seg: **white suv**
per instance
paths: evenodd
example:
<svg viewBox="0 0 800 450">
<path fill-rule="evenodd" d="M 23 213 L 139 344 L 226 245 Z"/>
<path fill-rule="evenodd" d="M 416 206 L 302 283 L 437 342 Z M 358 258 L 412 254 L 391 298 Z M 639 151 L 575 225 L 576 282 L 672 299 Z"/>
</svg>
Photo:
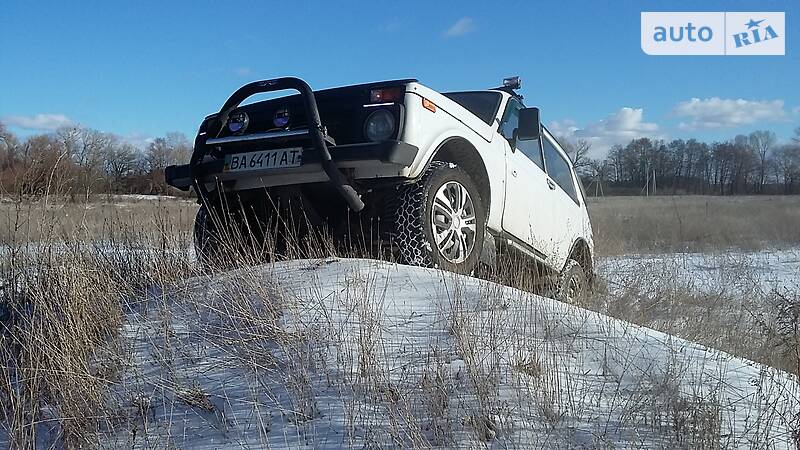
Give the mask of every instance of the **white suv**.
<svg viewBox="0 0 800 450">
<path fill-rule="evenodd" d="M 206 259 L 220 250 L 220 223 L 211 217 L 234 218 L 223 226 L 247 226 L 247 235 L 256 240 L 270 232 L 278 243 L 267 256 L 277 257 L 288 238 L 289 223 L 302 229 L 304 223 L 329 229 L 334 236 L 352 236 L 355 229 L 372 242 L 377 240 L 395 250 L 403 262 L 471 274 L 480 263 L 492 264 L 499 249 L 511 248 L 547 271 L 559 275 L 559 290 L 566 298 L 578 294 L 592 277 L 592 232 L 581 183 L 567 154 L 548 130 L 541 125 L 538 108 L 526 108 L 517 92 L 519 78 L 506 79 L 502 88 L 441 94 L 413 80 L 397 80 L 314 91 L 302 80 L 289 77 L 250 83 L 236 91 L 217 114 L 207 116 L 200 127 L 190 164 L 168 167 L 165 176 L 170 185 L 185 190 L 194 187 L 201 205 L 195 225 L 195 242 L 199 255 Z M 256 93 L 294 88 L 299 94 L 242 105 L 242 101 Z"/>
</svg>

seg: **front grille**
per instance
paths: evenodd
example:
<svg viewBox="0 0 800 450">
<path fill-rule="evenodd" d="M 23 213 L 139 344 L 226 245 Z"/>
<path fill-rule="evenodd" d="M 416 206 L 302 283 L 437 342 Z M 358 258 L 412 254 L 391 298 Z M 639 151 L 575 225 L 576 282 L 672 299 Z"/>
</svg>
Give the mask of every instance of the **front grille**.
<svg viewBox="0 0 800 450">
<path fill-rule="evenodd" d="M 337 145 L 355 144 L 367 142 L 364 133 L 364 122 L 375 107 L 364 107 L 369 101 L 369 91 L 376 86 L 352 86 L 348 87 L 332 89 L 315 93 L 321 121 L 326 128 L 328 135 L 335 139 Z M 243 135 L 248 135 L 286 129 L 290 130 L 307 129 L 308 120 L 299 94 L 240 106 L 230 114 L 245 112 L 249 117 L 249 123 Z M 289 111 L 290 121 L 287 128 L 276 128 L 273 122 L 277 112 L 285 109 Z M 380 108 L 388 108 L 394 112 L 399 124 L 392 138 L 396 138 L 402 125 L 402 107 L 396 104 L 389 106 L 380 106 Z M 225 126 L 218 137 L 225 137 L 233 135 Z"/>
</svg>

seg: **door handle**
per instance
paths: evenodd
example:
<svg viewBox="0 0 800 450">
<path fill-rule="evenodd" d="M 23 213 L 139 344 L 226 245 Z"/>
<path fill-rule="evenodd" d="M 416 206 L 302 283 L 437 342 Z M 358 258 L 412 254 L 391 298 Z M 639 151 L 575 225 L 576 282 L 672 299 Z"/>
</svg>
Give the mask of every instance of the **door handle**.
<svg viewBox="0 0 800 450">
<path fill-rule="evenodd" d="M 548 178 L 547 181 L 548 186 L 550 190 L 555 190 L 555 184 L 552 180 Z"/>
<path fill-rule="evenodd" d="M 512 176 L 517 177 L 517 172 L 516 170 L 512 170 Z"/>
</svg>

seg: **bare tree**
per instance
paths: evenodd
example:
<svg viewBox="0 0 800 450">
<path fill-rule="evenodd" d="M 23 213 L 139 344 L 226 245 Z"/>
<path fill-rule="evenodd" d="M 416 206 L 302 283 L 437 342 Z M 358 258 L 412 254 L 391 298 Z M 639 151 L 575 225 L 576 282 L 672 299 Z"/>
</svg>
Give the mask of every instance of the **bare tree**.
<svg viewBox="0 0 800 450">
<path fill-rule="evenodd" d="M 796 144 L 791 144 L 782 146 L 775 151 L 774 158 L 774 162 L 776 169 L 776 177 L 782 181 L 784 188 L 784 194 L 793 194 L 797 182 L 800 181 L 800 145 Z"/>
<path fill-rule="evenodd" d="M 74 160 L 79 166 L 86 168 L 89 171 L 95 172 L 102 166 L 104 154 L 107 149 L 119 139 L 114 135 L 90 129 L 82 129 L 80 137 L 81 146 Z"/>
<path fill-rule="evenodd" d="M 56 138 L 61 144 L 63 150 L 80 169 L 76 175 L 73 185 L 75 191 L 83 193 L 93 193 L 99 190 L 105 179 L 105 174 L 104 170 L 108 149 L 116 144 L 120 140 L 117 136 L 91 129 L 74 126 L 60 128 L 55 133 Z"/>
<path fill-rule="evenodd" d="M 171 158 L 171 148 L 166 139 L 162 137 L 157 137 L 148 146 L 146 153 L 146 168 L 148 172 L 153 173 L 164 169 L 168 165 Z"/>
<path fill-rule="evenodd" d="M 613 171 L 612 163 L 607 159 L 603 160 L 599 159 L 588 159 L 588 164 L 589 169 L 586 174 L 590 179 L 589 185 L 586 187 L 588 191 L 594 186 L 594 196 L 604 195 L 604 187 L 607 183 L 610 176 Z"/>
<path fill-rule="evenodd" d="M 166 134 L 166 140 L 171 149 L 170 157 L 168 163 L 171 164 L 183 164 L 188 162 L 192 151 L 192 145 L 183 133 L 172 132 Z"/>
<path fill-rule="evenodd" d="M 108 178 L 109 190 L 113 192 L 120 192 L 125 188 L 124 183 L 128 178 L 134 175 L 137 162 L 141 155 L 137 148 L 129 143 L 118 141 L 107 147 L 104 158 L 104 170 Z"/>
<path fill-rule="evenodd" d="M 760 130 L 752 132 L 749 136 L 749 145 L 756 150 L 759 158 L 759 177 L 758 192 L 763 193 L 768 161 L 768 154 L 775 144 L 777 140 L 775 133 L 770 131 Z"/>
<path fill-rule="evenodd" d="M 65 151 L 61 141 L 54 134 L 32 136 L 25 141 L 23 153 L 26 157 L 19 165 L 20 170 L 16 172 L 16 184 L 15 189 L 18 193 L 26 195 L 65 194 L 71 191 L 71 183 L 74 179 L 76 173 L 74 165 Z"/>
<path fill-rule="evenodd" d="M 80 161 L 81 155 L 81 138 L 82 130 L 76 126 L 69 126 L 63 127 L 55 131 L 55 137 L 60 143 L 63 150 L 75 161 Z"/>
<path fill-rule="evenodd" d="M 565 151 L 572 160 L 574 168 L 579 174 L 586 175 L 591 171 L 591 161 L 588 157 L 589 152 L 591 149 L 591 143 L 583 138 L 576 141 L 566 137 L 559 137 L 558 139 Z"/>
<path fill-rule="evenodd" d="M 2 122 L 0 122 L 0 172 L 10 167 L 17 156 L 16 154 L 19 146 L 19 142 L 14 134 L 10 132 Z"/>
<path fill-rule="evenodd" d="M 156 138 L 148 147 L 145 157 L 145 164 L 151 183 L 151 190 L 155 192 L 167 192 L 167 187 L 164 178 L 164 169 L 169 165 L 187 162 L 191 152 L 191 146 L 187 138 L 181 133 L 169 133 L 164 137 Z"/>
</svg>

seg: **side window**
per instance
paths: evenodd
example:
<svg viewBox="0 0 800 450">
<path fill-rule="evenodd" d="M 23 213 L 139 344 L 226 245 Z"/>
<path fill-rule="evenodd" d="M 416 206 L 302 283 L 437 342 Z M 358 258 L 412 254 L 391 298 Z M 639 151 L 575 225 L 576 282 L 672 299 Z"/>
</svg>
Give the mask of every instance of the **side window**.
<svg viewBox="0 0 800 450">
<path fill-rule="evenodd" d="M 549 138 L 542 136 L 542 142 L 548 175 L 577 203 L 579 204 L 578 196 L 572 176 L 572 173 L 569 164 L 559 152 Z"/>
<path fill-rule="evenodd" d="M 519 111 L 522 106 L 518 101 L 512 98 L 508 102 L 499 129 L 500 134 L 507 139 L 512 139 L 514 130 L 517 128 L 519 115 Z"/>
<path fill-rule="evenodd" d="M 519 111 L 523 106 L 515 99 L 510 99 L 498 131 L 507 139 L 512 139 L 514 131 L 518 127 Z M 517 140 L 516 144 L 516 148 L 524 154 L 541 169 L 544 170 L 543 160 L 539 140 L 535 139 L 533 140 Z"/>
<path fill-rule="evenodd" d="M 541 149 L 540 146 L 540 139 L 532 139 L 530 140 L 518 140 L 516 145 L 518 150 L 519 150 L 524 154 L 532 161 L 541 169 L 544 170 L 544 167 Z"/>
</svg>

